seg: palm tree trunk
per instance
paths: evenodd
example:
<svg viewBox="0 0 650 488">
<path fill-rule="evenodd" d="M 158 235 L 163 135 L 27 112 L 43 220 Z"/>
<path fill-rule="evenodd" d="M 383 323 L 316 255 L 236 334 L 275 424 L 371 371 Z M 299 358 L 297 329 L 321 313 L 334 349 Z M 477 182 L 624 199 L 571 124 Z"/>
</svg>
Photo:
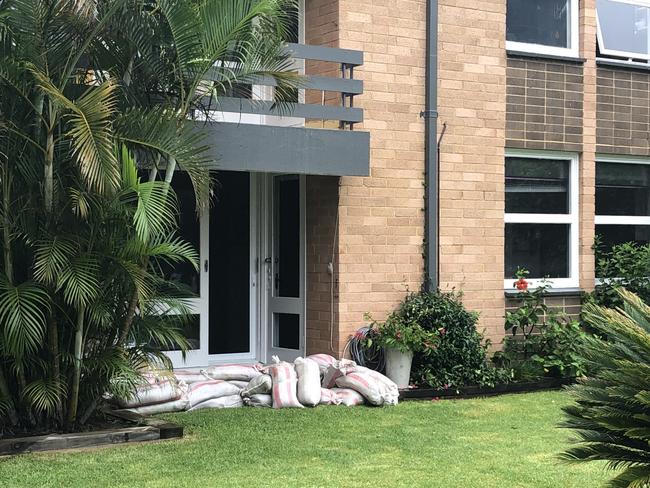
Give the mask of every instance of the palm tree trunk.
<svg viewBox="0 0 650 488">
<path fill-rule="evenodd" d="M 67 422 L 68 428 L 74 425 L 76 421 L 79 400 L 80 384 L 81 371 L 83 351 L 84 319 L 85 311 L 85 307 L 83 305 L 79 307 L 77 319 L 74 349 L 74 368 L 72 382 L 72 386 L 68 411 Z"/>
<path fill-rule="evenodd" d="M 9 215 L 11 211 L 10 207 L 11 195 L 11 180 L 7 166 L 5 164 L 3 182 L 3 196 L 2 200 L 3 204 L 3 242 L 4 260 L 5 274 L 9 282 L 13 284 L 13 262 L 11 250 L 11 224 Z"/>
</svg>

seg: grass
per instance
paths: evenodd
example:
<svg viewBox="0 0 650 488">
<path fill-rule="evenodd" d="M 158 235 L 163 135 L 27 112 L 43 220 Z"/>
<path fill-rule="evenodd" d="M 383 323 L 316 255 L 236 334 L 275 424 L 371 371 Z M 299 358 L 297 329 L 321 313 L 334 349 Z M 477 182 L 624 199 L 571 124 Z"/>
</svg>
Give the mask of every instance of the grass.
<svg viewBox="0 0 650 488">
<path fill-rule="evenodd" d="M 5 487 L 198 487 L 468 487 L 600 487 L 609 476 L 602 464 L 568 465 L 557 462 L 556 455 L 566 447 L 569 432 L 555 428 L 561 416 L 560 407 L 570 401 L 566 394 L 557 391 L 477 400 L 426 402 L 405 402 L 394 408 L 370 408 L 320 407 L 314 410 L 231 409 L 171 415 L 167 417 L 186 426 L 186 437 L 180 440 L 68 453 L 29 455 L 0 459 L 0 486 Z"/>
</svg>

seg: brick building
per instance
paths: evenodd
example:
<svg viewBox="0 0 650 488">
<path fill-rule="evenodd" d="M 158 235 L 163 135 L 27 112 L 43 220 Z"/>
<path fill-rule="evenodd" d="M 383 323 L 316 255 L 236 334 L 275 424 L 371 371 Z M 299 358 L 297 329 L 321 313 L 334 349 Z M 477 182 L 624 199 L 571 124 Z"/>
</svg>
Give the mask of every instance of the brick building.
<svg viewBox="0 0 650 488">
<path fill-rule="evenodd" d="M 513 275 L 518 266 L 528 268 L 534 281 L 548 275 L 554 283 L 553 303 L 576 314 L 582 292 L 592 290 L 596 280 L 593 247 L 596 231 L 606 243 L 650 240 L 650 3 L 642 0 L 303 0 L 293 49 L 310 81 L 290 118 L 251 104 L 245 114 L 225 111 L 215 128 L 220 186 L 216 205 L 194 236 L 205 262 L 200 278 L 197 323 L 191 332 L 197 345 L 194 363 L 257 359 L 266 361 L 272 353 L 288 356 L 318 352 L 341 354 L 350 335 L 363 324 L 366 311 L 381 320 L 411 290 L 420 289 L 427 280 L 443 289 L 463 290 L 466 307 L 480 312 L 480 327 L 496 345 L 503 338 L 503 314 L 511 303 Z M 253 87 L 252 98 L 265 98 L 269 92 Z"/>
</svg>

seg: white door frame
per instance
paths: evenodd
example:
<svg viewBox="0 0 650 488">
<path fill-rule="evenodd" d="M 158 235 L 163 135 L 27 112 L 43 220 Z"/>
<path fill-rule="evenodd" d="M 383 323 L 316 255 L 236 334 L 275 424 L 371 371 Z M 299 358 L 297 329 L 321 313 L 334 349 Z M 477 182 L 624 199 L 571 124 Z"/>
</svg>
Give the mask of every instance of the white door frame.
<svg viewBox="0 0 650 488">
<path fill-rule="evenodd" d="M 262 238 L 262 251 L 260 255 L 265 257 L 261 260 L 263 273 L 260 277 L 260 282 L 264 281 L 266 285 L 262 291 L 260 321 L 261 348 L 259 357 L 263 362 L 268 362 L 272 355 L 277 355 L 284 359 L 291 359 L 299 356 L 303 356 L 306 349 L 306 183 L 305 175 L 299 175 L 300 234 L 299 255 L 299 298 L 293 298 L 273 297 L 274 275 L 274 267 L 272 261 L 274 254 L 274 220 L 275 216 L 274 201 L 274 178 L 281 174 L 268 174 L 264 179 L 262 193 L 266 206 L 262 210 L 264 223 L 264 232 L 259 234 Z M 300 316 L 299 341 L 299 350 L 284 349 L 273 347 L 272 340 L 273 314 L 283 312 L 296 313 Z M 298 309 L 288 303 L 295 300 L 299 302 Z"/>
<path fill-rule="evenodd" d="M 198 225 L 200 225 L 199 274 L 200 283 L 199 290 L 199 297 L 188 300 L 189 306 L 193 313 L 200 316 L 200 331 L 199 335 L 200 345 L 199 349 L 187 351 L 185 359 L 184 360 L 181 351 L 168 351 L 165 353 L 171 360 L 175 368 L 193 368 L 205 366 L 208 362 L 209 332 L 209 316 L 208 312 L 209 288 L 209 267 L 205 265 L 209 255 L 209 209 L 204 209 L 199 219 Z"/>
</svg>

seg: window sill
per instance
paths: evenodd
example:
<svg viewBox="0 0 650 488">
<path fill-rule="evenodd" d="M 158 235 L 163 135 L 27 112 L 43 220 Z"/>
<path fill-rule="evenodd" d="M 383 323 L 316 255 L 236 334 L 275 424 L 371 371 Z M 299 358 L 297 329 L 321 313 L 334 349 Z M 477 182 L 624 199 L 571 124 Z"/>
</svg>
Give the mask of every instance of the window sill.
<svg viewBox="0 0 650 488">
<path fill-rule="evenodd" d="M 507 56 L 510 58 L 521 58 L 534 59 L 547 60 L 567 62 L 575 64 L 584 64 L 587 59 L 579 57 L 567 55 L 565 56 L 561 55 L 547 54 L 532 52 L 515 50 L 507 49 Z"/>
<path fill-rule="evenodd" d="M 547 296 L 562 297 L 581 297 L 585 294 L 584 290 L 578 287 L 573 287 L 569 288 L 552 288 L 547 290 L 546 294 Z M 504 292 L 506 298 L 517 298 L 517 296 L 520 292 L 515 289 L 505 289 Z M 531 291 L 535 291 L 532 288 Z"/>
<path fill-rule="evenodd" d="M 650 63 L 644 63 L 631 61 L 627 61 L 617 60 L 605 58 L 596 58 L 596 62 L 598 66 L 602 66 L 615 67 L 626 69 L 641 71 L 650 71 Z"/>
</svg>

